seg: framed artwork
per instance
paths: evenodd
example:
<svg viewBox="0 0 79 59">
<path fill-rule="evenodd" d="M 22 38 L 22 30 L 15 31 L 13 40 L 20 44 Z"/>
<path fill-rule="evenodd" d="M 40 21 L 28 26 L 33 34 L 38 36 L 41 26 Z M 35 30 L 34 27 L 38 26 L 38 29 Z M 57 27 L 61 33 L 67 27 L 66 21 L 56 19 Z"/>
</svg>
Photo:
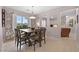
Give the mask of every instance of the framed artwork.
<svg viewBox="0 0 79 59">
<path fill-rule="evenodd" d="M 5 9 L 2 9 L 2 27 L 5 27 Z"/>
<path fill-rule="evenodd" d="M 67 16 L 66 19 L 66 26 L 69 27 L 73 27 L 77 22 L 76 16 Z"/>
</svg>

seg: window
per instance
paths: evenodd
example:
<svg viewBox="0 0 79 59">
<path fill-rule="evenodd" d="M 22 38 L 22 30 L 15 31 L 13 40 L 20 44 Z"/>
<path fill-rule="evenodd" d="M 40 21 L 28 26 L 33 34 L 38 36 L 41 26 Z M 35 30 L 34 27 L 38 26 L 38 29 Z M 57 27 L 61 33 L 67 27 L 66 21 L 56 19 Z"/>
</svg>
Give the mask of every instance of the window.
<svg viewBox="0 0 79 59">
<path fill-rule="evenodd" d="M 22 28 L 26 28 L 28 25 L 28 19 L 26 17 L 22 16 L 16 16 L 16 23 L 17 23 L 16 27 Z"/>
<path fill-rule="evenodd" d="M 21 16 L 16 16 L 16 22 L 18 23 L 22 23 L 22 19 Z"/>
<path fill-rule="evenodd" d="M 42 20 L 42 27 L 46 27 L 46 20 Z"/>
<path fill-rule="evenodd" d="M 23 24 L 28 24 L 28 18 L 27 20 L 24 16 L 23 18 Z"/>
<path fill-rule="evenodd" d="M 28 19 L 25 18 L 27 17 L 21 16 L 16 16 L 16 22 L 19 23 L 24 24 L 28 24 Z"/>
<path fill-rule="evenodd" d="M 43 18 L 41 22 L 41 26 L 44 27 L 48 26 L 47 25 L 47 19 L 45 18 Z"/>
</svg>

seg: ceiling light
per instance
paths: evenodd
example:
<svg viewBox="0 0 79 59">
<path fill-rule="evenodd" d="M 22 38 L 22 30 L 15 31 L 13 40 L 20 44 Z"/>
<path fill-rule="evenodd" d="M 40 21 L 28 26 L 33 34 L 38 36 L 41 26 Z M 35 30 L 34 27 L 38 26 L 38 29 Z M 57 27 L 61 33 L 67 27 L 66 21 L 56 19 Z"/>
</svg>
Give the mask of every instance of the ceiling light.
<svg viewBox="0 0 79 59">
<path fill-rule="evenodd" d="M 32 16 L 28 17 L 31 19 L 36 19 L 35 15 L 34 17 L 33 7 L 35 6 L 32 6 Z"/>
<path fill-rule="evenodd" d="M 36 19 L 36 17 L 35 16 L 31 16 L 28 18 L 32 19 Z"/>
</svg>

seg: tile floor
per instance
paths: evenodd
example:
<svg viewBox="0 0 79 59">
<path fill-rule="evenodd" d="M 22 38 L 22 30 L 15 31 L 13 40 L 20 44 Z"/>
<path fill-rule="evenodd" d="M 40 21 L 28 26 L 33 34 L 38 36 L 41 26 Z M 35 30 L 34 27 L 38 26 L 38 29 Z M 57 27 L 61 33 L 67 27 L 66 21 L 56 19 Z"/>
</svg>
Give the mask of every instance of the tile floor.
<svg viewBox="0 0 79 59">
<path fill-rule="evenodd" d="M 79 42 L 76 40 L 71 39 L 73 38 L 57 38 L 51 37 L 47 37 L 46 43 L 45 45 L 42 41 L 42 47 L 39 47 L 37 43 L 36 48 L 36 52 L 78 52 L 79 50 L 79 45 L 77 43 Z M 17 52 L 17 47 L 16 49 L 15 41 L 13 40 L 9 41 L 8 41 L 3 44 L 2 51 L 5 52 Z M 33 49 L 33 47 L 28 47 L 27 45 L 23 45 L 22 48 L 23 49 L 19 52 L 34 52 Z"/>
</svg>

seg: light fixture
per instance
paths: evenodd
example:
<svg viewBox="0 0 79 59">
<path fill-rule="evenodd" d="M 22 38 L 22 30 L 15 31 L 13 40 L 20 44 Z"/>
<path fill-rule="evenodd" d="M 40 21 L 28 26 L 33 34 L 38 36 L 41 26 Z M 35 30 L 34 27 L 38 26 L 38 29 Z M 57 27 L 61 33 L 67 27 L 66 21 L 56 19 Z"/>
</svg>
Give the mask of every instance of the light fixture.
<svg viewBox="0 0 79 59">
<path fill-rule="evenodd" d="M 53 27 L 57 27 L 56 23 L 55 25 L 54 23 Z"/>
<path fill-rule="evenodd" d="M 35 15 L 34 17 L 33 7 L 35 6 L 32 6 L 32 16 L 28 17 L 31 19 L 36 19 Z"/>
<path fill-rule="evenodd" d="M 28 18 L 32 19 L 36 19 L 36 17 L 35 16 L 31 16 Z"/>
</svg>

